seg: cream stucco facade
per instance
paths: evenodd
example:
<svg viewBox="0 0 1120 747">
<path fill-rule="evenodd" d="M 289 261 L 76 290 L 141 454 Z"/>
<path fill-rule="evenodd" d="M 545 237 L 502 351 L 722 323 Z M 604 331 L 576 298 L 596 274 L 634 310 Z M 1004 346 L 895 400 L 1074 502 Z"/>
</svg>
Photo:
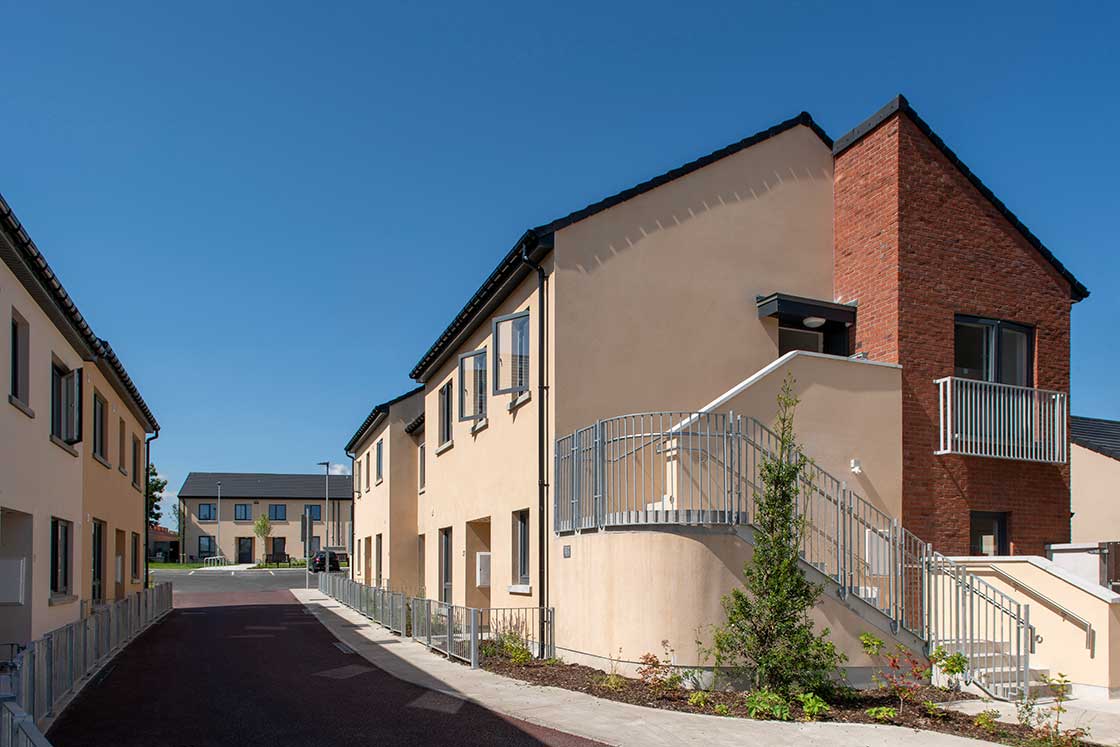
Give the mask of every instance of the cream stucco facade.
<svg viewBox="0 0 1120 747">
<path fill-rule="evenodd" d="M 1071 541 L 1075 543 L 1120 541 L 1120 460 L 1073 443 L 1070 449 L 1071 481 L 1071 507 L 1073 514 L 1071 521 Z"/>
</svg>

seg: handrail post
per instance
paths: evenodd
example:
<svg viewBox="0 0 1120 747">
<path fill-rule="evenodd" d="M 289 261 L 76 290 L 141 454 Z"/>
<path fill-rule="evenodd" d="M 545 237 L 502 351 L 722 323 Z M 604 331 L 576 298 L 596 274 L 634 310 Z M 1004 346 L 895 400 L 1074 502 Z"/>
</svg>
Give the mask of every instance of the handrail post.
<svg viewBox="0 0 1120 747">
<path fill-rule="evenodd" d="M 478 608 L 470 608 L 470 665 L 472 669 L 478 669 L 479 665 L 478 615 L 479 611 Z"/>
<path fill-rule="evenodd" d="M 594 439 L 594 453 L 593 484 L 594 492 L 593 503 L 595 514 L 596 527 L 602 528 L 605 523 L 605 503 L 604 499 L 605 467 L 605 446 L 603 442 L 603 422 L 600 418 L 595 424 Z"/>
</svg>

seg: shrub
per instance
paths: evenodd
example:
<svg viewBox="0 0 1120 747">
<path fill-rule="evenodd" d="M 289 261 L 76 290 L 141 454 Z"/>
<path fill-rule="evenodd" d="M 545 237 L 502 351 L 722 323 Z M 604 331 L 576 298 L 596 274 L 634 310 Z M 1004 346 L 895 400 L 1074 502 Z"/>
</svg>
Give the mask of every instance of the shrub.
<svg viewBox="0 0 1120 747">
<path fill-rule="evenodd" d="M 691 706 L 702 709 L 706 708 L 709 700 L 709 693 L 703 690 L 697 690 L 689 694 L 688 701 Z"/>
<path fill-rule="evenodd" d="M 1083 728 L 1063 729 L 1061 725 L 1061 716 L 1068 711 L 1064 705 L 1071 691 L 1070 679 L 1064 673 L 1060 673 L 1055 677 L 1041 675 L 1042 680 L 1049 688 L 1053 697 L 1053 701 L 1049 709 L 1052 715 L 1052 720 L 1047 720 L 1045 715 L 1036 733 L 1041 743 L 1049 747 L 1075 747 L 1081 744 L 1084 737 L 1088 735 L 1088 730 Z"/>
<path fill-rule="evenodd" d="M 611 691 L 616 691 L 621 690 L 625 683 L 625 678 L 616 673 L 608 673 L 598 678 L 595 682 L 598 687 Z"/>
<path fill-rule="evenodd" d="M 731 716 L 731 711 L 729 707 L 725 704 L 720 703 L 716 705 L 713 709 L 714 713 L 720 716 Z"/>
<path fill-rule="evenodd" d="M 887 706 L 880 706 L 867 709 L 865 712 L 869 717 L 878 722 L 884 723 L 892 720 L 897 716 L 897 712 L 895 708 Z"/>
<path fill-rule="evenodd" d="M 930 662 L 948 677 L 948 684 L 951 689 L 960 689 L 960 679 L 968 669 L 968 658 L 960 651 L 950 654 L 941 646 L 937 646 L 930 656 Z"/>
<path fill-rule="evenodd" d="M 683 676 L 672 664 L 674 650 L 669 645 L 668 640 L 662 640 L 663 653 L 662 658 L 648 651 L 638 659 L 642 665 L 637 669 L 637 673 L 642 682 L 659 694 L 678 689 L 683 681 Z"/>
<path fill-rule="evenodd" d="M 873 675 L 873 679 L 881 688 L 888 689 L 899 701 L 898 712 L 903 710 L 905 703 L 913 700 L 924 685 L 930 674 L 930 666 L 919 659 L 905 646 L 898 644 L 888 652 L 885 652 L 885 645 L 882 640 L 869 633 L 862 633 L 860 639 L 863 649 L 869 656 L 883 660 L 886 665 Z"/>
<path fill-rule="evenodd" d="M 974 725 L 980 728 L 990 735 L 994 735 L 998 730 L 997 721 L 1000 712 L 994 709 L 986 709 L 977 714 L 973 720 Z"/>
<path fill-rule="evenodd" d="M 790 720 L 791 716 L 789 705 L 785 698 L 779 693 L 767 690 L 757 690 L 747 695 L 745 703 L 749 716 L 753 719 L 763 719 Z"/>
<path fill-rule="evenodd" d="M 804 715 L 806 720 L 816 720 L 827 714 L 830 710 L 829 705 L 821 698 L 812 692 L 799 694 L 797 697 L 801 704 Z"/>
<path fill-rule="evenodd" d="M 942 707 L 937 703 L 932 701 L 926 700 L 921 705 L 927 716 L 933 718 L 943 718 L 947 715 Z"/>
<path fill-rule="evenodd" d="M 756 688 L 787 694 L 798 691 L 820 691 L 835 675 L 845 658 L 828 639 L 829 629 L 817 633 L 809 613 L 821 596 L 822 586 L 809 582 L 799 564 L 801 545 L 807 522 L 798 507 L 808 462 L 798 446 L 792 425 L 798 400 L 793 394 L 793 378 L 787 375 L 778 398 L 777 427 L 778 453 L 764 458 L 761 468 L 762 491 L 757 495 L 753 555 L 744 567 L 744 587 L 732 589 L 722 600 L 727 622 L 713 631 L 715 664 L 731 668 L 738 676 L 750 678 Z"/>
</svg>

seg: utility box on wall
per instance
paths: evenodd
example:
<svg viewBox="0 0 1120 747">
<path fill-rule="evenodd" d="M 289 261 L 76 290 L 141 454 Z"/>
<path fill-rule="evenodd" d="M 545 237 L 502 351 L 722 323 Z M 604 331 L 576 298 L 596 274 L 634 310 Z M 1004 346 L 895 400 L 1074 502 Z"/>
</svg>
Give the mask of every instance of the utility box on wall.
<svg viewBox="0 0 1120 747">
<path fill-rule="evenodd" d="M 476 588 L 489 588 L 491 584 L 491 552 L 478 552 L 476 555 Z"/>
<path fill-rule="evenodd" d="M 0 559 L 0 605 L 25 605 L 25 590 L 26 558 L 20 557 L 5 557 Z"/>
</svg>

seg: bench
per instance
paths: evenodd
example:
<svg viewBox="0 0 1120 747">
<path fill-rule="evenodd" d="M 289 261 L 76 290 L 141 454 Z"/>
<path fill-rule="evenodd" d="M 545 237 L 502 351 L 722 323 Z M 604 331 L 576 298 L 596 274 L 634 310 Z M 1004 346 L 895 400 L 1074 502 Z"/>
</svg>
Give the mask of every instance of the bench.
<svg viewBox="0 0 1120 747">
<path fill-rule="evenodd" d="M 290 568 L 291 562 L 289 554 L 285 553 L 272 553 L 270 554 L 266 554 L 265 559 L 265 564 L 274 564 L 278 566 L 282 563 L 287 564 Z"/>
</svg>

